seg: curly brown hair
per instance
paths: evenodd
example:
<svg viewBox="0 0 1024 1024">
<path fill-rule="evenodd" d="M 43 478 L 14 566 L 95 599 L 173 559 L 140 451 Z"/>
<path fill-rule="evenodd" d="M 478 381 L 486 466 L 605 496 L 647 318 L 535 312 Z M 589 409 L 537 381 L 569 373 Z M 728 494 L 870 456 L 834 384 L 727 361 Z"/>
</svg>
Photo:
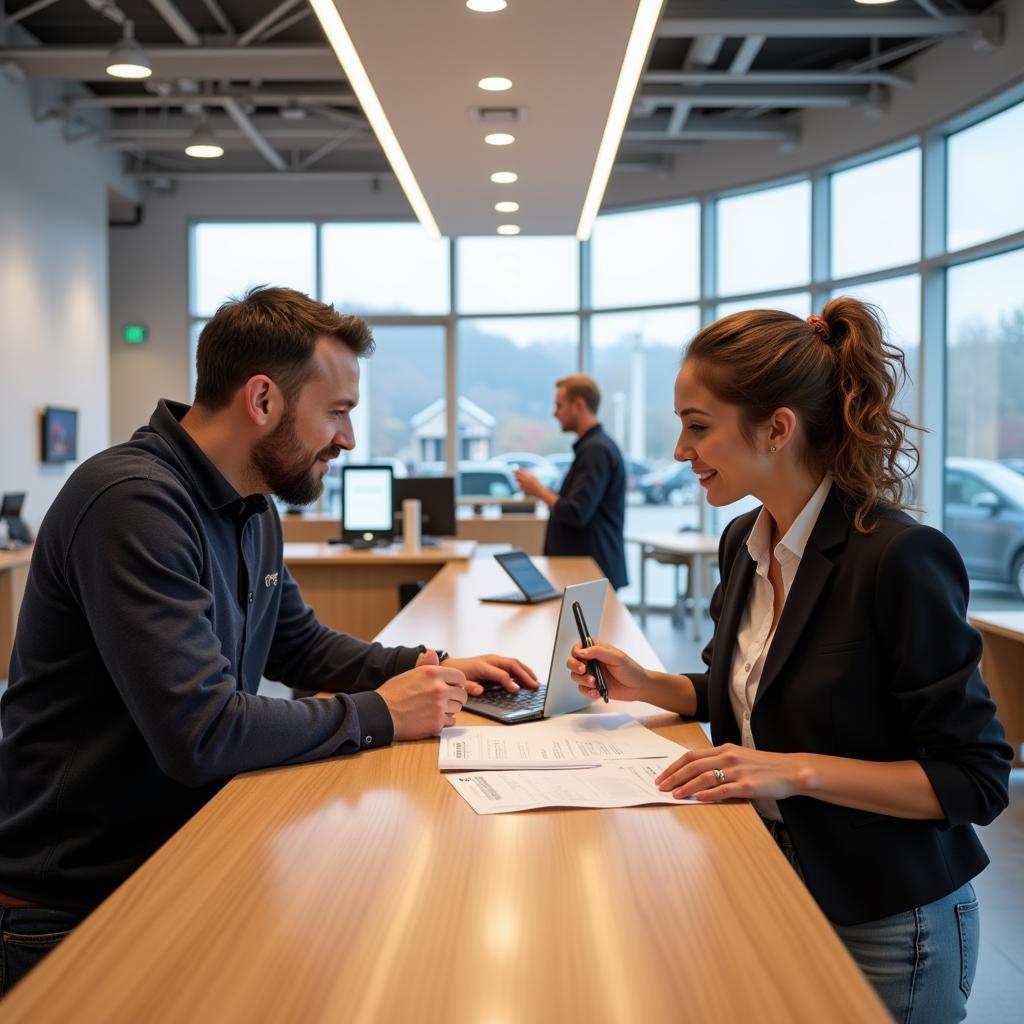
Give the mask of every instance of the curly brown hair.
<svg viewBox="0 0 1024 1024">
<path fill-rule="evenodd" d="M 802 458 L 814 471 L 831 473 L 836 485 L 855 502 L 854 527 L 865 534 L 878 527 L 868 521 L 880 506 L 905 508 L 904 496 L 919 460 L 919 451 L 906 435 L 913 425 L 894 405 L 907 374 L 902 350 L 886 340 L 882 313 L 875 307 L 848 296 L 831 300 L 819 315 L 806 320 L 780 310 L 750 309 L 722 318 L 699 332 L 686 351 L 684 361 L 692 362 L 700 380 L 718 399 L 741 408 L 741 426 L 747 438 L 779 408 L 788 407 L 798 415 L 807 439 Z"/>
</svg>

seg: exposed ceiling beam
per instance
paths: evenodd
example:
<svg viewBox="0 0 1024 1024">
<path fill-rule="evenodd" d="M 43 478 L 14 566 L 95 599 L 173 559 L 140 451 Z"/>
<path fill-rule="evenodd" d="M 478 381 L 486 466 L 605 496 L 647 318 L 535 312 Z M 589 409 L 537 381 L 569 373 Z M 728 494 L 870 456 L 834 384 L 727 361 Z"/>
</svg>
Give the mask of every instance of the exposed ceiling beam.
<svg viewBox="0 0 1024 1024">
<path fill-rule="evenodd" d="M 190 119 L 179 120 L 169 127 L 157 127 L 108 128 L 101 133 L 101 141 L 108 143 L 131 142 L 140 145 L 158 144 L 162 142 L 180 143 L 193 133 L 196 123 Z M 338 128 L 329 126 L 309 126 L 292 128 L 277 128 L 261 127 L 257 129 L 265 140 L 277 143 L 286 148 L 299 144 L 318 144 L 338 136 Z M 218 140 L 240 143 L 252 138 L 240 127 L 228 127 L 214 122 L 211 127 Z M 364 141 L 369 144 L 367 148 L 379 150 L 379 146 L 372 135 L 367 134 Z"/>
<path fill-rule="evenodd" d="M 934 18 L 944 18 L 948 15 L 936 6 L 937 5 L 931 0 L 915 0 L 915 3 L 923 10 Z"/>
<path fill-rule="evenodd" d="M 1001 33 L 1002 20 L 998 13 L 966 16 L 952 16 L 940 19 L 920 16 L 801 17 L 663 18 L 657 29 L 657 38 L 690 38 L 707 35 L 735 37 L 763 36 L 769 38 L 788 37 L 819 38 L 823 39 L 874 36 L 886 38 L 952 35 L 971 33 Z"/>
<path fill-rule="evenodd" d="M 670 116 L 667 130 L 670 135 L 677 135 L 682 131 L 684 127 L 693 105 L 685 101 L 680 101 L 675 104 Z"/>
<path fill-rule="evenodd" d="M 225 34 L 231 37 L 235 36 L 237 33 L 234 27 L 216 0 L 203 0 L 204 4 L 211 15 Z"/>
<path fill-rule="evenodd" d="M 666 130 L 654 130 L 643 128 L 628 128 L 623 136 L 624 142 L 635 143 L 643 142 L 648 143 L 671 142 L 675 140 L 736 140 L 794 138 L 797 134 L 795 127 L 792 123 L 783 119 L 773 119 L 765 118 L 755 122 L 731 119 L 695 117 L 690 116 L 684 129 L 677 135 L 669 135 Z"/>
<path fill-rule="evenodd" d="M 269 28 L 285 14 L 304 0 L 285 0 L 274 8 L 237 38 L 236 45 L 240 47 L 245 47 L 258 38 L 265 30 Z"/>
<path fill-rule="evenodd" d="M 869 87 L 845 86 L 792 87 L 771 89 L 761 86 L 703 87 L 664 87 L 645 86 L 637 98 L 649 105 L 662 106 L 680 104 L 699 107 L 806 107 L 822 108 L 851 106 L 866 101 Z"/>
<path fill-rule="evenodd" d="M 301 169 L 305 170 L 314 165 L 345 142 L 349 141 L 356 133 L 356 129 L 350 129 L 337 135 L 335 139 L 326 142 L 303 160 L 300 165 Z"/>
<path fill-rule="evenodd" d="M 872 55 L 850 66 L 846 71 L 850 73 L 858 74 L 871 71 L 893 61 L 903 59 L 936 44 L 937 40 L 931 38 L 913 40 L 883 52 Z"/>
<path fill-rule="evenodd" d="M 199 46 L 201 42 L 199 35 L 194 28 L 180 12 L 172 0 L 148 0 L 151 7 L 159 14 L 178 36 L 185 45 L 192 46 Z"/>
<path fill-rule="evenodd" d="M 276 24 L 262 32 L 255 42 L 259 43 L 263 43 L 296 24 L 304 20 L 312 15 L 313 11 L 311 7 L 300 10 L 276 23 Z"/>
<path fill-rule="evenodd" d="M 222 98 L 223 108 L 243 133 L 247 136 L 254 146 L 275 169 L 280 171 L 285 169 L 287 165 L 285 161 L 242 109 L 238 101 L 230 97 Z"/>
<path fill-rule="evenodd" d="M 776 87 L 823 85 L 862 85 L 879 84 L 903 87 L 910 87 L 914 81 L 904 75 L 892 72 L 872 71 L 862 72 L 846 69 L 842 70 L 749 71 L 745 73 L 737 73 L 733 71 L 687 71 L 659 70 L 646 72 L 642 79 L 642 84 L 675 85 L 762 85 Z"/>
<path fill-rule="evenodd" d="M 236 92 L 207 94 L 175 93 L 165 95 L 126 95 L 74 96 L 66 101 L 69 109 L 137 109 L 192 106 L 221 107 L 225 98 L 232 98 L 241 103 L 268 106 L 295 104 L 325 106 L 334 105 L 350 107 L 356 107 L 354 96 L 350 93 L 285 93 L 263 92 L 253 93 Z M 363 120 L 352 114 L 352 120 Z"/>
<path fill-rule="evenodd" d="M 18 22 L 53 4 L 57 0 L 37 0 L 37 2 L 30 4 L 11 14 L 0 17 L 0 29 L 7 27 L 7 26 Z"/>
<path fill-rule="evenodd" d="M 765 41 L 765 37 L 761 35 L 748 35 L 744 39 L 737 51 L 730 66 L 730 72 L 737 74 L 748 72 L 756 59 Z"/>
<path fill-rule="evenodd" d="M 146 46 L 155 78 L 227 79 L 247 79 L 303 81 L 338 81 L 344 77 L 337 59 L 329 47 L 317 45 L 276 45 L 263 47 L 202 46 Z M 0 48 L 0 60 L 14 61 L 30 79 L 62 78 L 86 81 L 110 81 L 105 71 L 109 47 L 45 46 L 13 46 Z"/>
</svg>

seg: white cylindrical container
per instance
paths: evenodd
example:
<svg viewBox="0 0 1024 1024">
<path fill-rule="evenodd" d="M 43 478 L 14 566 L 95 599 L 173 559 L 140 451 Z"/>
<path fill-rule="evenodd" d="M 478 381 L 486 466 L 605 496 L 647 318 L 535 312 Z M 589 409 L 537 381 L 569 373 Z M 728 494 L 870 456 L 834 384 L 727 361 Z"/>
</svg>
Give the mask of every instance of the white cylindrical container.
<svg viewBox="0 0 1024 1024">
<path fill-rule="evenodd" d="M 402 501 L 403 531 L 403 538 L 404 546 L 407 551 L 418 551 L 421 543 L 421 501 L 412 497 Z"/>
</svg>

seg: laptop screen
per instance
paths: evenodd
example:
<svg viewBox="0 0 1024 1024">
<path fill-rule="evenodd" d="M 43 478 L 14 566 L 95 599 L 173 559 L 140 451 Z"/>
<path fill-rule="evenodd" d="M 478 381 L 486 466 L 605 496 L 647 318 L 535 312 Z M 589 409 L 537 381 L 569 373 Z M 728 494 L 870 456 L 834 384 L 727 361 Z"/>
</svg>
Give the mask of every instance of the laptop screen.
<svg viewBox="0 0 1024 1024">
<path fill-rule="evenodd" d="M 346 533 L 364 532 L 389 533 L 393 531 L 392 472 L 391 466 L 344 466 L 343 471 L 343 506 L 342 519 Z"/>
<path fill-rule="evenodd" d="M 550 593 L 553 589 L 551 584 L 543 575 L 532 562 L 528 555 L 523 552 L 514 552 L 499 556 L 499 560 L 505 569 L 524 593 L 530 597 L 534 597 Z"/>
</svg>

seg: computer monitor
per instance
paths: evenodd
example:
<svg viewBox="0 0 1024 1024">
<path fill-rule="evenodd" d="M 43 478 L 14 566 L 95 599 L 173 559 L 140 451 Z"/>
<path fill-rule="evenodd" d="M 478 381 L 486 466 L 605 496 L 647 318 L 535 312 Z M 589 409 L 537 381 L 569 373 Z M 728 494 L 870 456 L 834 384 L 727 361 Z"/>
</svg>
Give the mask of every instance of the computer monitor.
<svg viewBox="0 0 1024 1024">
<path fill-rule="evenodd" d="M 393 471 L 391 466 L 367 465 L 345 465 L 342 469 L 342 541 L 356 547 L 366 547 L 391 543 L 394 535 L 393 495 Z"/>
<path fill-rule="evenodd" d="M 394 510 L 396 514 L 401 513 L 402 502 L 407 499 L 418 499 L 421 504 L 421 514 L 422 534 L 432 536 L 456 536 L 456 524 L 455 482 L 453 477 L 419 477 L 398 479 L 394 483 Z"/>
</svg>

